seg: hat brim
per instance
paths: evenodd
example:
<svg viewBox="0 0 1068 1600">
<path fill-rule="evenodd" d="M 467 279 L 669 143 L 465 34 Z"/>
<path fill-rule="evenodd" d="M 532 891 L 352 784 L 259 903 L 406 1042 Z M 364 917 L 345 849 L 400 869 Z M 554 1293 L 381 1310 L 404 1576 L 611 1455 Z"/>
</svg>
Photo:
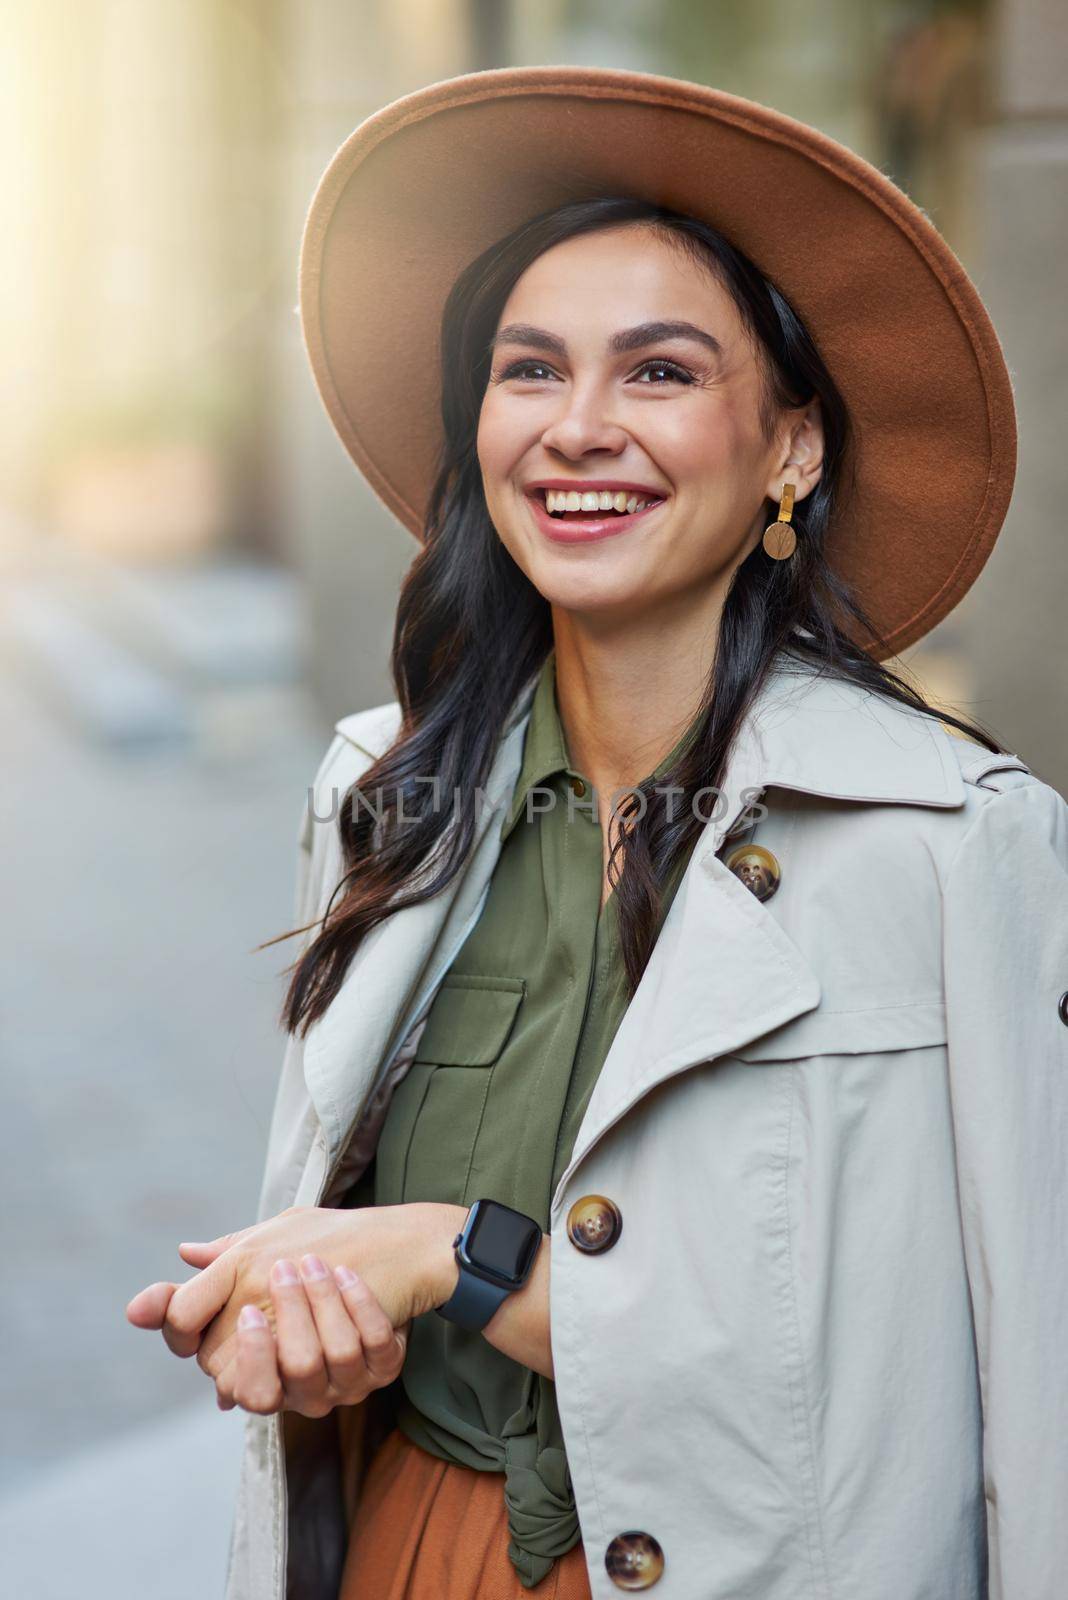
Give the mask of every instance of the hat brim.
<svg viewBox="0 0 1068 1600">
<path fill-rule="evenodd" d="M 390 512 L 420 538 L 441 442 L 439 334 L 443 303 L 456 276 L 477 254 L 532 215 L 570 198 L 608 192 L 635 195 L 704 219 L 725 233 L 789 299 L 809 330 L 853 417 L 857 448 L 828 535 L 827 555 L 889 642 L 881 660 L 920 639 L 958 604 L 988 559 L 1010 502 L 1016 463 L 1016 423 L 1010 378 L 996 334 L 973 282 L 924 212 L 874 166 L 817 130 L 755 102 L 681 80 L 619 70 L 545 66 L 480 72 L 434 84 L 389 105 L 361 124 L 337 151 L 316 188 L 304 226 L 299 267 L 299 302 L 304 341 L 318 389 L 344 446 Z"/>
</svg>

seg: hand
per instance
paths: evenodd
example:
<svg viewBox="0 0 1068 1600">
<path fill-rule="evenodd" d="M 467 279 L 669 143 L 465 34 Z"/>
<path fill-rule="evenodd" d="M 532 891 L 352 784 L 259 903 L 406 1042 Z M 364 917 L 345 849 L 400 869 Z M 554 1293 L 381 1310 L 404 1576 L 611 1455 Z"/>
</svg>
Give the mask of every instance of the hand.
<svg viewBox="0 0 1068 1600">
<path fill-rule="evenodd" d="M 393 1382 L 403 1368 L 410 1323 L 396 1331 L 376 1298 L 360 1277 L 342 1265 L 330 1272 L 318 1256 L 304 1255 L 299 1274 L 291 1260 L 277 1261 L 271 1271 L 271 1293 L 277 1332 L 274 1336 L 261 1308 L 247 1304 L 239 1313 L 232 1357 L 216 1379 L 217 1403 L 223 1411 L 236 1407 L 263 1415 L 290 1409 L 308 1417 L 323 1417 L 338 1405 L 359 1403 L 373 1390 Z"/>
<path fill-rule="evenodd" d="M 183 1259 L 204 1269 L 185 1284 L 157 1283 L 140 1292 L 127 1306 L 127 1318 L 136 1326 L 161 1330 L 170 1349 L 184 1358 L 197 1353 L 199 1366 L 212 1377 L 218 1377 L 236 1354 L 235 1332 L 239 1310 L 244 1303 L 256 1305 L 272 1325 L 275 1312 L 269 1277 L 273 1262 L 315 1254 L 332 1266 L 345 1265 L 362 1276 L 394 1328 L 447 1300 L 458 1277 L 451 1242 L 466 1217 L 466 1208 L 433 1203 L 345 1209 L 304 1207 L 288 1209 L 276 1217 L 205 1244 L 181 1246 Z"/>
</svg>

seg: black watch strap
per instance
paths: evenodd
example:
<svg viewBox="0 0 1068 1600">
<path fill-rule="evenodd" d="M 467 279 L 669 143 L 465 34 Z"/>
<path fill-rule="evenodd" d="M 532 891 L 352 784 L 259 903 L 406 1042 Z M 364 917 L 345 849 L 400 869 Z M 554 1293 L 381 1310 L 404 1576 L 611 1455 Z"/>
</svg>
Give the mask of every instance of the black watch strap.
<svg viewBox="0 0 1068 1600">
<path fill-rule="evenodd" d="M 511 1291 L 510 1287 L 496 1285 L 460 1267 L 458 1282 L 449 1300 L 436 1309 L 442 1317 L 472 1331 L 479 1331 L 487 1324 Z"/>
</svg>

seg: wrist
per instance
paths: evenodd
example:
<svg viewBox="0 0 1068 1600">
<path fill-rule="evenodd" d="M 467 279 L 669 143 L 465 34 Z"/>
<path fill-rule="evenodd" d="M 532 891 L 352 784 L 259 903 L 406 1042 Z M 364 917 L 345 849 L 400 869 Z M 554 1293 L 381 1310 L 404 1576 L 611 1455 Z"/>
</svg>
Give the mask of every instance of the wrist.
<svg viewBox="0 0 1068 1600">
<path fill-rule="evenodd" d="M 454 1240 L 465 1224 L 470 1208 L 466 1206 L 427 1202 L 414 1205 L 412 1209 L 424 1214 L 414 1219 L 423 1248 L 421 1255 L 424 1309 L 430 1310 L 444 1304 L 455 1290 L 459 1277 L 459 1269 L 455 1257 Z"/>
</svg>

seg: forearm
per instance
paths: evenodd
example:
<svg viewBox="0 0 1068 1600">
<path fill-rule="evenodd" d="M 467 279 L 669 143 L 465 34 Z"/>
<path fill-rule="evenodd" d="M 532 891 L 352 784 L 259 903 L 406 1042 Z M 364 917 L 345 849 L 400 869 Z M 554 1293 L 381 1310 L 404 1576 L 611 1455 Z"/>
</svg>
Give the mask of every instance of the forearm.
<svg viewBox="0 0 1068 1600">
<path fill-rule="evenodd" d="M 549 1378 L 554 1377 L 550 1327 L 550 1238 L 544 1233 L 529 1277 L 523 1288 L 508 1295 L 500 1307 L 483 1330 L 483 1335 L 491 1345 L 513 1359 Z"/>
<path fill-rule="evenodd" d="M 482 1331 L 488 1342 L 510 1358 L 550 1378 L 554 1377 L 550 1325 L 550 1239 L 544 1233 L 531 1272 L 523 1288 L 508 1295 Z M 469 1210 L 464 1206 L 435 1205 L 429 1209 L 438 1214 L 432 1219 L 435 1242 L 430 1270 L 432 1281 L 431 1302 L 435 1307 L 444 1303 L 451 1295 L 459 1278 L 453 1250 L 453 1240 L 463 1226 Z"/>
</svg>

